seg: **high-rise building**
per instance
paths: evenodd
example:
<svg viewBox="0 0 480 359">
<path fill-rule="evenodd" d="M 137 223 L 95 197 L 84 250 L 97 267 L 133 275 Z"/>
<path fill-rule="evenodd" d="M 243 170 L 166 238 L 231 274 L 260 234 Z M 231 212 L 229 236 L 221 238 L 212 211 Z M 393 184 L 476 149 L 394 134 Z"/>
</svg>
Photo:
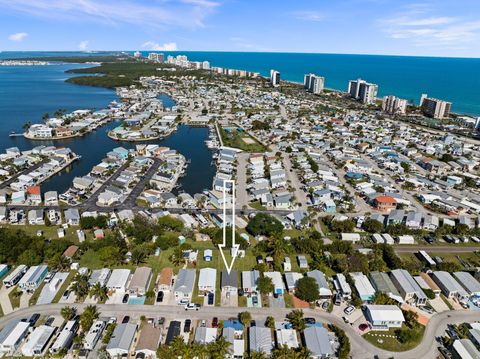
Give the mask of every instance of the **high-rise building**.
<svg viewBox="0 0 480 359">
<path fill-rule="evenodd" d="M 134 57 L 137 58 L 141 58 L 142 56 L 140 52 L 139 51 L 135 51 L 134 53 Z"/>
<path fill-rule="evenodd" d="M 429 98 L 427 94 L 422 94 L 420 101 L 420 108 L 423 114 L 426 116 L 438 119 L 445 118 L 449 116 L 451 109 L 452 103 L 434 98 Z"/>
<path fill-rule="evenodd" d="M 382 106 L 382 110 L 387 113 L 392 114 L 406 114 L 407 100 L 399 98 L 395 96 L 385 96 L 383 99 Z"/>
<path fill-rule="evenodd" d="M 272 85 L 272 86 L 276 87 L 280 86 L 280 72 L 272 69 L 271 71 L 270 69 L 270 82 Z"/>
<path fill-rule="evenodd" d="M 155 62 L 162 63 L 164 62 L 164 54 L 162 53 L 149 53 L 148 55 L 148 59 Z"/>
<path fill-rule="evenodd" d="M 210 65 L 209 61 L 203 61 L 202 64 L 202 69 L 206 69 L 206 70 L 210 69 Z"/>
<path fill-rule="evenodd" d="M 306 90 L 315 94 L 319 94 L 323 91 L 324 87 L 324 81 L 325 81 L 324 77 L 318 76 L 314 74 L 306 74 L 304 77 L 304 86 Z"/>
<path fill-rule="evenodd" d="M 376 96 L 378 92 L 378 85 L 366 82 L 367 81 L 360 79 L 355 80 L 349 80 L 348 92 L 350 96 L 366 104 L 372 104 L 375 102 Z"/>
</svg>

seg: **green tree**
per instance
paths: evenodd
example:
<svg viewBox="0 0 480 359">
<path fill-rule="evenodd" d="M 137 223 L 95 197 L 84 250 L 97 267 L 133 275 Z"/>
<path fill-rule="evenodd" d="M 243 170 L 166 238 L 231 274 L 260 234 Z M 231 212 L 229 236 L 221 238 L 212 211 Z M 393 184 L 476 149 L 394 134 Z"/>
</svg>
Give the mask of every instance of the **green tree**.
<svg viewBox="0 0 480 359">
<path fill-rule="evenodd" d="M 305 321 L 303 315 L 304 315 L 302 310 L 292 310 L 291 312 L 287 314 L 287 318 L 291 324 L 294 330 L 301 330 L 305 329 Z"/>
<path fill-rule="evenodd" d="M 263 235 L 270 236 L 276 234 L 281 234 L 283 230 L 283 226 L 279 220 L 272 216 L 268 214 L 264 213 L 257 213 L 254 218 L 250 220 L 246 228 L 249 233 L 255 236 L 259 235 Z"/>
<path fill-rule="evenodd" d="M 74 292 L 78 299 L 82 299 L 86 297 L 87 296 L 89 292 L 88 281 L 88 277 L 87 275 L 83 275 L 77 274 L 74 278 L 74 280 L 71 287 L 73 292 Z"/>
<path fill-rule="evenodd" d="M 247 311 L 245 311 L 239 313 L 239 321 L 245 326 L 249 326 L 251 322 L 252 318 L 251 313 Z"/>
<path fill-rule="evenodd" d="M 106 286 L 102 286 L 100 282 L 96 282 L 92 287 L 89 292 L 89 295 L 101 302 L 105 302 L 108 298 L 107 294 L 108 290 Z"/>
<path fill-rule="evenodd" d="M 64 320 L 68 321 L 74 318 L 77 312 L 76 307 L 66 306 L 61 309 L 61 316 L 62 316 Z"/>
<path fill-rule="evenodd" d="M 94 305 L 88 305 L 80 316 L 80 325 L 83 331 L 85 332 L 89 330 L 95 320 L 99 317 L 99 313 L 97 307 Z"/>
<path fill-rule="evenodd" d="M 273 330 L 275 327 L 275 321 L 273 317 L 271 316 L 267 316 L 265 323 L 265 326 Z"/>
<path fill-rule="evenodd" d="M 319 292 L 319 288 L 317 283 L 315 279 L 307 276 L 308 277 L 303 277 L 297 281 L 295 295 L 300 299 L 310 303 L 318 300 L 320 296 Z"/>
<path fill-rule="evenodd" d="M 371 233 L 380 233 L 383 229 L 383 224 L 380 222 L 376 220 L 369 218 L 368 218 L 363 222 L 363 226 L 362 224 L 364 230 Z"/>
<path fill-rule="evenodd" d="M 271 294 L 274 289 L 274 286 L 271 277 L 261 276 L 257 279 L 257 290 L 263 295 Z"/>
</svg>

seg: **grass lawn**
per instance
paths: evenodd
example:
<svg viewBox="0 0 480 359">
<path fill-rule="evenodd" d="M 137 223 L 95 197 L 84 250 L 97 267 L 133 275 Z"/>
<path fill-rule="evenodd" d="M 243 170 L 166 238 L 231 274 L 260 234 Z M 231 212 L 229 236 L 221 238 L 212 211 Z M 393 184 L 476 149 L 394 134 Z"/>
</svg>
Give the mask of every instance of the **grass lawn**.
<svg viewBox="0 0 480 359">
<path fill-rule="evenodd" d="M 43 232 L 43 236 L 48 239 L 58 239 L 57 230 L 62 226 L 51 225 L 53 226 L 39 225 L 23 225 L 19 227 L 18 225 L 11 225 L 7 224 L 3 227 L 9 227 L 15 229 L 21 228 L 27 234 L 31 236 L 36 236 L 38 231 L 40 230 Z M 65 235 L 64 239 L 70 240 L 73 242 L 77 243 L 78 239 L 76 234 L 76 230 L 80 227 L 70 227 L 65 230 Z"/>
<path fill-rule="evenodd" d="M 52 301 L 52 303 L 58 303 L 61 298 L 63 294 L 70 284 L 77 273 L 76 271 L 70 271 L 66 279 L 62 284 L 59 290 Z"/>
<path fill-rule="evenodd" d="M 154 292 L 155 285 L 159 271 L 153 271 L 152 273 L 152 277 L 147 293 L 150 292 Z M 156 297 L 155 295 L 150 297 L 147 296 L 145 302 L 146 305 L 154 305 L 155 303 Z"/>
<path fill-rule="evenodd" d="M 292 296 L 288 293 L 285 292 L 284 295 L 285 306 L 288 308 L 293 308 L 293 300 Z"/>
<path fill-rule="evenodd" d="M 224 146 L 226 146 L 240 149 L 247 152 L 265 152 L 266 148 L 247 133 L 241 130 L 234 130 L 233 128 L 228 131 L 223 128 L 219 125 L 219 129 L 223 142 Z"/>
<path fill-rule="evenodd" d="M 22 291 L 17 288 L 15 288 L 8 295 L 13 309 L 21 307 L 20 306 L 20 298 L 23 293 Z"/>
<path fill-rule="evenodd" d="M 29 300 L 29 306 L 31 306 L 35 305 L 43 289 L 46 284 L 45 282 L 42 282 L 38 288 L 35 291 Z"/>
<path fill-rule="evenodd" d="M 238 296 L 238 306 L 241 307 L 247 307 L 247 297 L 245 296 Z"/>
<path fill-rule="evenodd" d="M 250 203 L 249 204 L 250 207 L 257 210 L 266 210 L 267 208 L 263 206 L 260 202 L 260 201 L 256 200 L 258 201 L 254 201 Z"/>
<path fill-rule="evenodd" d="M 397 352 L 406 351 L 416 347 L 422 340 L 425 328 L 424 326 L 419 326 L 417 330 L 417 335 L 415 336 L 415 340 L 405 343 L 401 343 L 396 339 L 395 330 L 393 328 L 388 331 L 371 331 L 363 336 L 367 341 L 376 346 L 382 349 L 390 351 Z M 378 340 L 382 340 L 381 344 Z"/>
</svg>

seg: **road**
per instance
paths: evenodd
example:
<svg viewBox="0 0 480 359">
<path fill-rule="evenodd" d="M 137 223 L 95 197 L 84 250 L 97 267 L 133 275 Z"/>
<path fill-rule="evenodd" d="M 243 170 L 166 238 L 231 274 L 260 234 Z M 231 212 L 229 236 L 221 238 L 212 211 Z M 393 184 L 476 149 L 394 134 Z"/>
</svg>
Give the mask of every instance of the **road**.
<svg viewBox="0 0 480 359">
<path fill-rule="evenodd" d="M 12 177 L 5 181 L 0 184 L 0 189 L 7 188 L 12 183 L 20 176 L 24 174 L 27 174 L 37 169 L 41 166 L 47 162 L 47 160 L 43 160 L 38 163 L 25 169 L 26 170 L 21 171 L 14 175 Z"/>
<path fill-rule="evenodd" d="M 379 349 L 360 337 L 350 325 L 346 324 L 338 317 L 323 311 L 308 309 L 304 309 L 304 317 L 314 317 L 318 321 L 326 323 L 332 323 L 344 330 L 350 339 L 351 347 L 351 357 L 355 359 L 371 359 L 377 354 L 380 359 L 392 358 L 399 359 L 432 359 L 436 358 L 437 352 L 435 338 L 443 334 L 448 324 L 457 324 L 465 322 L 480 321 L 480 312 L 476 312 L 467 310 L 447 311 L 433 316 L 427 326 L 421 343 L 414 349 L 399 353 L 393 353 Z M 224 319 L 237 316 L 240 308 L 214 307 L 209 308 L 204 307 L 197 311 L 185 312 L 182 306 L 159 306 L 116 304 L 101 304 L 97 306 L 102 316 L 111 317 L 122 317 L 126 315 L 138 320 L 142 315 L 156 318 L 162 316 L 169 320 L 180 320 L 189 318 L 195 320 L 208 319 L 215 316 Z M 47 304 L 21 309 L 0 318 L 0 327 L 4 326 L 9 320 L 27 318 L 36 312 L 42 315 L 58 315 L 64 304 Z M 247 308 L 252 315 L 252 319 L 263 321 L 267 316 L 272 316 L 277 320 L 283 320 L 291 310 L 286 308 Z M 81 312 L 88 304 L 75 304 L 74 306 Z"/>
<path fill-rule="evenodd" d="M 236 205 L 241 208 L 248 207 L 248 201 L 249 197 L 247 191 L 247 168 L 249 153 L 242 152 L 237 155 L 236 186 Z"/>
<path fill-rule="evenodd" d="M 162 162 L 159 158 L 154 158 L 152 164 L 141 178 L 139 182 L 137 183 L 123 203 L 124 206 L 131 208 L 135 206 L 136 200 L 144 189 L 146 184 L 153 176 L 157 171 Z"/>
</svg>

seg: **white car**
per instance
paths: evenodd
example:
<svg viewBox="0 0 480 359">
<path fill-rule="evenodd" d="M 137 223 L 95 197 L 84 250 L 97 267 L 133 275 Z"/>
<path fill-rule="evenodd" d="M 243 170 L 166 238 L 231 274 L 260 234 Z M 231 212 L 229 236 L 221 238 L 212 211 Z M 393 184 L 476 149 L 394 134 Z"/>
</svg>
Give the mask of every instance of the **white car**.
<svg viewBox="0 0 480 359">
<path fill-rule="evenodd" d="M 346 309 L 345 307 L 344 313 L 347 315 L 350 315 L 351 314 L 355 311 L 355 307 L 350 305 L 350 307 L 349 305 Z"/>
<path fill-rule="evenodd" d="M 200 305 L 198 304 L 193 303 L 189 303 L 184 307 L 186 311 L 191 310 L 196 310 L 198 311 L 200 307 Z"/>
</svg>

